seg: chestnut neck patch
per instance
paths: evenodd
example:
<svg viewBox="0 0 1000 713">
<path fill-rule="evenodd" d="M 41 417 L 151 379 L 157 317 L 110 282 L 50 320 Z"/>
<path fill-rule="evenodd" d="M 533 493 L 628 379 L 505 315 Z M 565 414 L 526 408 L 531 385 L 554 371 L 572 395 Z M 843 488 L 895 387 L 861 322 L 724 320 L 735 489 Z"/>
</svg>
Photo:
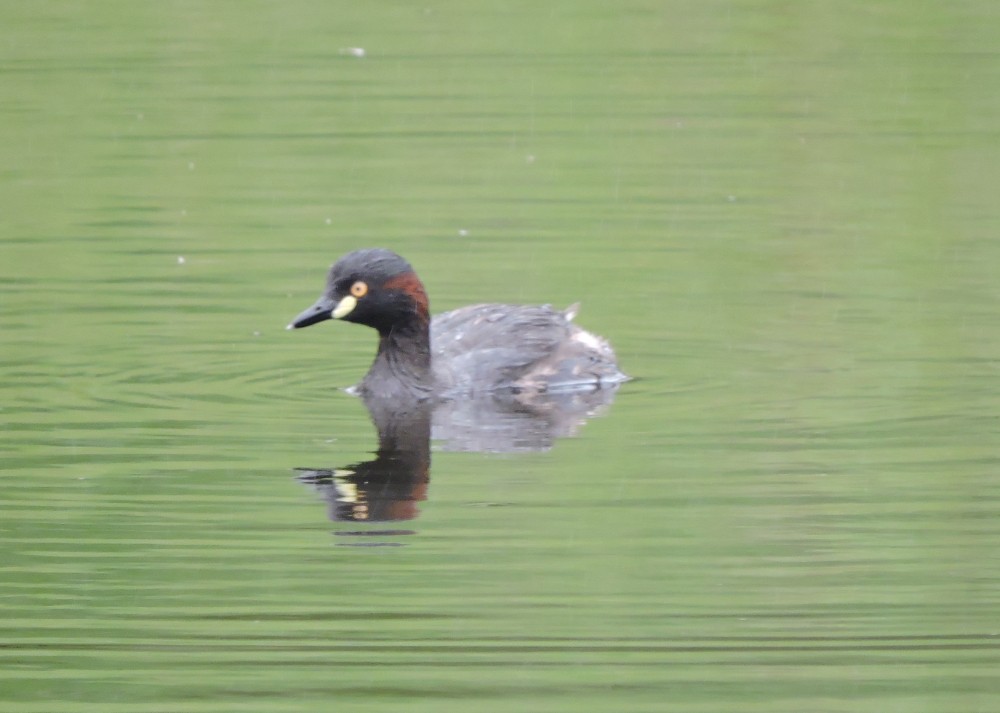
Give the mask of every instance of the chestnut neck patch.
<svg viewBox="0 0 1000 713">
<path fill-rule="evenodd" d="M 416 306 L 418 314 L 425 318 L 429 318 L 429 302 L 423 284 L 413 271 L 409 271 L 398 275 L 387 280 L 382 286 L 383 289 L 399 291 L 409 296 Z"/>
</svg>

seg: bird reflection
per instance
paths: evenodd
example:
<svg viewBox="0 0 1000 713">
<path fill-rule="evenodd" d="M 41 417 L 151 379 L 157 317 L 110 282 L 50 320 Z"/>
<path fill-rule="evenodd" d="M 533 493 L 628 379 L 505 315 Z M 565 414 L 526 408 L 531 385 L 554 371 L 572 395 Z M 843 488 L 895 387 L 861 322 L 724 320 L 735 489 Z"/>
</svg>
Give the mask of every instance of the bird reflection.
<svg viewBox="0 0 1000 713">
<path fill-rule="evenodd" d="M 334 521 L 365 522 L 389 522 L 410 520 L 419 516 L 418 503 L 427 498 L 430 476 L 432 437 L 438 450 L 501 453 L 543 451 L 549 449 L 557 438 L 575 435 L 589 418 L 602 414 L 610 407 L 617 389 L 617 385 L 592 390 L 524 394 L 513 391 L 489 394 L 482 397 L 433 402 L 429 400 L 407 403 L 367 398 L 363 399 L 378 433 L 378 446 L 374 459 L 337 468 L 296 468 L 298 480 L 314 488 L 327 501 L 329 518 Z"/>
<path fill-rule="evenodd" d="M 426 499 L 430 470 L 430 444 L 432 409 L 429 403 L 415 403 L 402 406 L 396 404 L 365 402 L 372 420 L 377 429 L 379 445 L 373 460 L 361 462 L 334 469 L 297 468 L 299 481 L 314 486 L 328 503 L 329 519 L 336 521 L 378 522 L 408 520 L 417 516 L 417 502 Z"/>
</svg>

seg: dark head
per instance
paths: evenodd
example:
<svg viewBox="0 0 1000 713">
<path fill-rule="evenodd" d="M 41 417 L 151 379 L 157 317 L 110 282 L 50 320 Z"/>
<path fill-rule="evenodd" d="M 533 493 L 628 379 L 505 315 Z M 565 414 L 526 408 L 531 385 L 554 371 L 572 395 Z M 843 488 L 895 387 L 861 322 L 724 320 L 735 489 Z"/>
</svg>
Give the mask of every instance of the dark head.
<svg viewBox="0 0 1000 713">
<path fill-rule="evenodd" d="M 300 314 L 288 325 L 288 329 L 302 328 L 330 319 L 340 319 L 370 326 L 384 336 L 396 329 L 427 329 L 429 318 L 428 300 L 423 286 L 410 265 L 399 255 L 384 249 L 365 249 L 349 253 L 336 262 L 330 269 L 324 294 L 309 308 Z"/>
</svg>

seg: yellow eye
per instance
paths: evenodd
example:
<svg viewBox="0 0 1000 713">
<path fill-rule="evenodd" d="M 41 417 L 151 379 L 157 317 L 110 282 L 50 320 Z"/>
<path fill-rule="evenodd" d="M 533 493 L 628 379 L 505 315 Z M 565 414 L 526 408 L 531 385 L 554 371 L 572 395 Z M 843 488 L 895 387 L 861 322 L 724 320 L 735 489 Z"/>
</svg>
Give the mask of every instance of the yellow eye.
<svg viewBox="0 0 1000 713">
<path fill-rule="evenodd" d="M 352 284 L 350 291 L 351 295 L 356 298 L 360 298 L 366 295 L 368 291 L 368 285 L 363 281 L 357 281 Z"/>
</svg>

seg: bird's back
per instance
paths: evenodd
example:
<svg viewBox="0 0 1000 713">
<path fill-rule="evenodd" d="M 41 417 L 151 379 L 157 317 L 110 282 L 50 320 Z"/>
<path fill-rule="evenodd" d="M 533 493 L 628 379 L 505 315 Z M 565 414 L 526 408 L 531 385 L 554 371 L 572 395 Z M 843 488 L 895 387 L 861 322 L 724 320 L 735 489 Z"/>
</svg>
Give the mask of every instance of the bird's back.
<svg viewBox="0 0 1000 713">
<path fill-rule="evenodd" d="M 434 317 L 431 324 L 432 363 L 435 379 L 445 392 L 477 393 L 505 389 L 540 392 L 557 389 L 594 388 L 627 380 L 618 369 L 613 351 L 605 340 L 582 329 L 571 322 L 576 308 L 562 311 L 546 306 L 530 306 L 495 304 L 481 304 L 464 307 Z"/>
</svg>

